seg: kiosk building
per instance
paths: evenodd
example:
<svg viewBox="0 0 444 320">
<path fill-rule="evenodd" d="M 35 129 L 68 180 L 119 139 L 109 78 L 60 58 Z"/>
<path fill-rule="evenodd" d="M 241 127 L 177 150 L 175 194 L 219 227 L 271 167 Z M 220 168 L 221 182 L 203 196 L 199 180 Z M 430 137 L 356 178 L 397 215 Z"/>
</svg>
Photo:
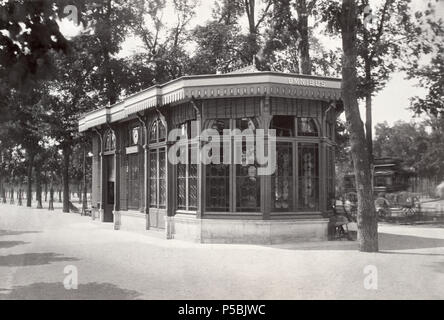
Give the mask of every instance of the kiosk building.
<svg viewBox="0 0 444 320">
<path fill-rule="evenodd" d="M 93 216 L 105 223 L 113 223 L 115 229 L 165 229 L 166 238 L 184 239 L 206 243 L 260 243 L 264 244 L 327 239 L 328 220 L 335 191 L 335 122 L 341 111 L 341 79 L 272 72 L 247 72 L 228 74 L 185 76 L 162 85 L 157 85 L 127 97 L 115 104 L 92 111 L 82 116 L 79 122 L 79 130 L 91 137 L 93 150 L 92 187 Z M 233 132 L 250 132 L 254 141 L 259 141 L 256 132 L 264 131 L 265 151 L 275 141 L 274 171 L 269 174 L 260 174 L 260 169 L 266 164 L 251 156 L 247 136 L 223 135 L 224 129 Z M 210 157 L 220 157 L 220 162 L 203 163 L 201 150 L 210 142 L 219 144 L 221 148 L 217 156 L 210 150 Z M 220 133 L 220 139 L 208 138 L 208 133 Z M 171 161 L 178 156 L 188 161 Z M 168 137 L 174 129 L 176 134 L 172 140 Z M 241 162 L 232 161 L 237 154 Z M 275 131 L 275 140 L 268 135 Z M 192 161 L 193 155 L 197 155 L 197 161 Z"/>
</svg>

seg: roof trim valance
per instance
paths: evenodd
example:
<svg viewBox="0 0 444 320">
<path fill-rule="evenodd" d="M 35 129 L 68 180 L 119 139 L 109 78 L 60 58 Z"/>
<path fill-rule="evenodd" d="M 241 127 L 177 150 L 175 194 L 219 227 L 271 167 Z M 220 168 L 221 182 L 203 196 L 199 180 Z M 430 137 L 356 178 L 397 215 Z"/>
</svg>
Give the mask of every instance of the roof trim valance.
<svg viewBox="0 0 444 320">
<path fill-rule="evenodd" d="M 329 101 L 341 99 L 341 79 L 274 72 L 255 72 L 253 73 L 228 74 L 185 76 L 161 85 L 157 85 L 127 97 L 116 104 L 92 111 L 82 116 L 79 121 L 79 131 L 83 132 L 89 129 L 103 124 L 121 121 L 138 112 L 153 108 L 187 101 L 193 97 L 197 99 L 232 98 L 250 96 L 261 96 L 286 97 L 304 99 Z"/>
</svg>

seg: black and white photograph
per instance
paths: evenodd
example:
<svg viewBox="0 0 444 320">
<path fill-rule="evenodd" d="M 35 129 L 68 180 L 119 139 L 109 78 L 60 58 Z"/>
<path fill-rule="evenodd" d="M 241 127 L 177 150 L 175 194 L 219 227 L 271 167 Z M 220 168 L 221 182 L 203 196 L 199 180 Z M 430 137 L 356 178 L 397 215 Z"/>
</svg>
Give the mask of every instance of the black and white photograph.
<svg viewBox="0 0 444 320">
<path fill-rule="evenodd" d="M 244 319 L 257 316 L 263 319 L 283 319 L 271 311 L 273 301 L 348 300 L 444 300 L 444 0 L 0 0 L 0 300 L 151 300 L 177 301 L 161 308 L 180 319 Z"/>
</svg>

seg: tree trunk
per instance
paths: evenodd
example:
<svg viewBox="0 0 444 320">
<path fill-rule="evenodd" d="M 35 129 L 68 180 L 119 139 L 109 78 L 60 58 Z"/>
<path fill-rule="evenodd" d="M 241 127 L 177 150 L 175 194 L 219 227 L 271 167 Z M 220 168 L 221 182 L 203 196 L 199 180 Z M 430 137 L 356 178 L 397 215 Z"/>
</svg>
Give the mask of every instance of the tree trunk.
<svg viewBox="0 0 444 320">
<path fill-rule="evenodd" d="M 372 109 L 372 95 L 373 94 L 369 93 L 366 96 L 366 120 L 365 124 L 366 130 L 366 141 L 368 152 L 370 168 L 371 168 L 371 175 L 372 191 L 374 194 L 374 168 L 373 163 L 374 165 L 373 144 L 373 138 Z"/>
<path fill-rule="evenodd" d="M 1 178 L 0 187 L 1 193 L 0 195 L 2 199 L 2 203 L 6 203 L 6 193 L 4 184 L 4 180 L 2 179 Z"/>
<path fill-rule="evenodd" d="M 45 185 L 44 192 L 44 196 L 45 194 L 44 201 L 47 202 L 48 200 L 47 196 L 48 194 L 48 188 L 47 173 L 45 172 L 44 178 L 45 176 L 45 180 L 44 187 Z"/>
<path fill-rule="evenodd" d="M 18 192 L 18 206 L 22 206 L 23 205 L 22 200 L 22 190 L 20 185 Z"/>
<path fill-rule="evenodd" d="M 365 99 L 366 101 L 366 125 L 365 123 L 366 129 L 366 135 L 367 147 L 369 154 L 369 160 L 370 164 L 373 164 L 373 143 L 372 130 L 373 132 L 372 123 L 372 96 L 370 92 L 369 94 L 367 94 Z"/>
<path fill-rule="evenodd" d="M 342 93 L 346 117 L 350 133 L 350 137 L 351 151 L 354 167 L 358 198 L 358 238 L 360 251 L 365 252 L 378 252 L 378 232 L 377 217 L 373 197 L 371 178 L 371 172 L 369 160 L 369 154 L 367 146 L 363 123 L 360 116 L 357 93 L 357 71 L 356 67 L 357 59 L 356 36 L 357 32 L 356 27 L 357 18 L 355 0 L 342 0 L 342 37 L 344 56 L 342 72 Z"/>
<path fill-rule="evenodd" d="M 36 181 L 36 193 L 37 209 L 43 209 L 42 200 L 42 192 L 41 177 L 41 173 L 39 167 L 41 167 L 37 165 L 35 169 Z"/>
<path fill-rule="evenodd" d="M 49 193 L 50 191 L 49 205 L 48 209 L 51 211 L 55 210 L 54 209 L 54 191 L 52 183 L 51 184 L 50 189 Z"/>
<path fill-rule="evenodd" d="M 6 194 L 6 190 L 7 189 L 3 188 L 2 201 L 3 203 L 7 203 Z"/>
<path fill-rule="evenodd" d="M 62 192 L 59 188 L 58 193 L 58 202 L 61 203 L 62 201 Z"/>
<path fill-rule="evenodd" d="M 81 204 L 82 204 L 82 187 L 80 183 L 78 185 L 78 203 Z"/>
<path fill-rule="evenodd" d="M 306 0 L 298 0 L 295 4 L 295 8 L 297 12 L 298 16 L 298 30 L 299 34 L 298 37 L 300 40 L 298 47 L 299 65 L 299 70 L 302 74 L 311 75 L 311 66 L 309 37 L 308 20 L 308 13 Z"/>
<path fill-rule="evenodd" d="M 14 204 L 14 189 L 12 186 L 10 193 L 10 204 Z"/>
<path fill-rule="evenodd" d="M 245 0 L 245 12 L 247 16 L 248 22 L 248 30 L 249 32 L 247 40 L 248 45 L 250 52 L 244 52 L 244 54 L 248 56 L 248 61 L 250 57 L 253 59 L 251 63 L 255 63 L 255 56 L 258 52 L 260 48 L 258 44 L 258 31 L 256 25 L 255 4 L 255 0 Z"/>
<path fill-rule="evenodd" d="M 69 213 L 69 203 L 70 199 L 69 182 L 69 173 L 70 157 L 71 149 L 70 151 L 70 146 L 64 144 L 63 149 L 63 171 L 62 175 L 63 185 L 63 212 L 65 213 Z"/>
<path fill-rule="evenodd" d="M 255 0 L 248 0 L 247 2 L 246 0 L 245 7 L 249 25 L 249 33 L 252 34 L 256 34 L 257 29 L 256 31 L 255 12 Z"/>
<path fill-rule="evenodd" d="M 369 154 L 369 160 L 371 167 L 373 163 L 373 143 L 372 130 L 373 132 L 372 123 L 372 95 L 373 91 L 372 74 L 372 59 L 370 51 L 370 39 L 371 37 L 369 29 L 368 31 L 368 26 L 364 25 L 363 32 L 363 38 L 364 46 L 363 55 L 365 75 L 365 92 L 366 114 L 366 121 L 365 125 L 366 131 L 366 141 Z M 365 0 L 363 3 L 364 6 L 369 6 L 369 1 Z"/>
<path fill-rule="evenodd" d="M 27 202 L 26 206 L 29 207 L 33 206 L 32 205 L 32 174 L 34 158 L 34 154 L 30 153 L 29 156 L 28 160 L 27 177 L 28 181 L 27 182 Z"/>
<path fill-rule="evenodd" d="M 105 70 L 105 77 L 107 85 L 106 88 L 106 93 L 108 100 L 109 104 L 112 105 L 116 103 L 118 97 L 117 90 L 114 77 L 112 73 L 112 69 L 110 59 L 110 53 L 108 47 L 111 42 L 111 38 L 110 29 L 108 29 L 104 34 L 103 38 L 101 39 L 101 43 L 103 59 L 103 63 Z M 111 25 L 111 19 L 112 9 L 111 0 L 107 0 L 104 6 L 106 9 L 106 13 L 104 18 L 108 25 Z"/>
</svg>

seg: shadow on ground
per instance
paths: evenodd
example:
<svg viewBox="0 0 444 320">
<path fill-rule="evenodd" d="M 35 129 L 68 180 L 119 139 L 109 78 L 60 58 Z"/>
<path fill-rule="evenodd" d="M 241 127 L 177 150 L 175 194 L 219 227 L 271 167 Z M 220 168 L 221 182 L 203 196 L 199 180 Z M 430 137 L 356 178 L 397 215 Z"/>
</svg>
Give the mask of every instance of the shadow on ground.
<svg viewBox="0 0 444 320">
<path fill-rule="evenodd" d="M 18 231 L 4 230 L 0 230 L 0 236 L 13 236 L 25 234 L 40 233 L 42 232 L 38 231 Z"/>
<path fill-rule="evenodd" d="M 444 273 L 444 261 L 439 261 L 441 262 L 436 262 L 432 265 L 430 267 L 434 269 L 435 272 L 440 273 Z"/>
<path fill-rule="evenodd" d="M 30 242 L 18 241 L 0 241 L 0 249 L 10 248 L 15 246 L 27 244 Z"/>
<path fill-rule="evenodd" d="M 16 254 L 12 255 L 0 256 L 0 267 L 22 267 L 29 266 L 42 265 L 49 264 L 54 262 L 71 261 L 75 261 L 79 260 L 75 258 L 65 257 L 62 255 L 54 253 L 25 253 L 23 254 Z"/>
<path fill-rule="evenodd" d="M 439 248 L 444 248 L 444 239 L 427 238 L 412 236 L 403 235 L 385 234 L 383 233 L 379 235 L 380 250 L 403 250 L 416 249 Z"/>
<path fill-rule="evenodd" d="M 77 289 L 66 290 L 62 282 L 57 283 L 35 283 L 30 285 L 13 287 L 11 290 L 0 288 L 0 300 L 29 300 L 33 299 L 38 300 L 110 300 L 129 300 L 136 299 L 141 295 L 136 291 L 123 289 L 109 283 L 95 283 L 79 284 Z"/>
<path fill-rule="evenodd" d="M 385 233 L 379 233 L 379 248 L 381 252 L 385 251 L 408 250 L 423 249 L 440 248 L 444 248 L 444 239 L 426 238 L 413 236 L 389 234 Z M 274 245 L 271 247 L 291 250 L 334 251 L 354 251 L 358 250 L 358 243 L 355 241 L 348 241 L 334 241 L 318 243 L 300 244 L 294 244 Z M 437 254 L 429 253 L 431 255 L 444 256 L 444 254 Z M 428 253 L 423 253 L 420 255 L 429 255 Z M 414 253 L 404 253 L 407 254 L 416 254 Z M 393 252 L 383 252 L 386 253 L 391 253 Z M 397 252 L 393 253 L 397 254 Z"/>
</svg>

